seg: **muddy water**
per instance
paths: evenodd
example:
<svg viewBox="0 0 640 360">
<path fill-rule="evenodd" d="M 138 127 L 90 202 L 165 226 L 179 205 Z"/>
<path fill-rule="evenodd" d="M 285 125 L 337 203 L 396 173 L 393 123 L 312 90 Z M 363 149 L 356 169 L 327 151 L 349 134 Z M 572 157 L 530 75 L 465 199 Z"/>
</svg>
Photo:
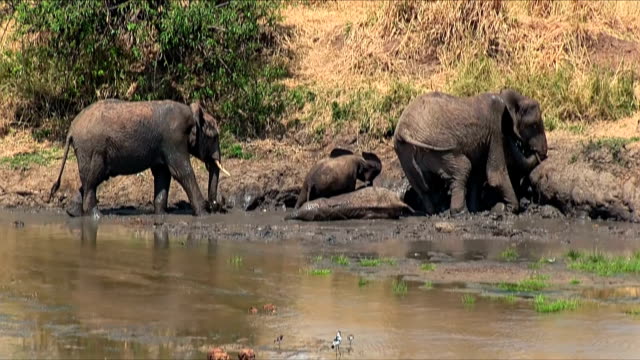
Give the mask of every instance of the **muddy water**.
<svg viewBox="0 0 640 360">
<path fill-rule="evenodd" d="M 187 215 L 171 217 L 172 223 L 200 234 L 153 230 L 153 218 L 103 219 L 99 224 L 58 215 L 0 212 L 0 358 L 181 358 L 204 359 L 209 345 L 221 345 L 235 358 L 236 349 L 246 346 L 254 348 L 260 358 L 336 358 L 329 345 L 337 329 L 343 331 L 342 358 L 637 358 L 640 353 L 640 319 L 621 312 L 630 303 L 638 305 L 638 289 L 582 288 L 584 298 L 617 299 L 581 307 L 578 311 L 554 314 L 537 314 L 529 301 L 521 300 L 511 304 L 480 296 L 472 307 L 461 304 L 462 293 L 479 290 L 483 285 L 439 283 L 429 290 L 422 283 L 409 281 L 406 295 L 400 296 L 392 291 L 394 277 L 368 275 L 367 270 L 335 267 L 329 276 L 311 276 L 306 270 L 313 265 L 313 256 L 332 252 L 398 255 L 444 252 L 461 261 L 475 253 L 490 258 L 502 247 L 492 245 L 501 241 L 456 234 L 409 240 L 386 236 L 385 230 L 395 234 L 395 222 L 346 222 L 330 224 L 282 224 L 281 215 L 221 216 L 202 221 L 216 223 L 217 234 L 201 240 L 206 228 Z M 564 241 L 587 249 L 608 240 L 615 252 L 639 249 L 637 242 L 619 234 L 630 234 L 631 227 L 598 234 L 593 224 L 574 223 L 569 237 L 566 224 L 549 224 L 557 227 Z M 555 254 L 567 249 L 560 241 L 526 242 L 517 243 L 520 250 L 531 249 L 531 254 Z M 278 305 L 276 315 L 250 315 L 246 309 L 268 303 Z M 357 241 L 356 231 L 383 233 L 381 237 Z M 402 228 L 420 227 L 416 219 L 401 220 Z M 340 244 L 339 233 L 351 233 L 350 240 Z M 280 348 L 272 342 L 280 334 L 285 336 Z M 363 276 L 372 280 L 362 287 L 358 282 Z M 346 338 L 349 333 L 355 336 L 351 349 Z M 541 237 L 555 239 L 552 233 Z"/>
</svg>

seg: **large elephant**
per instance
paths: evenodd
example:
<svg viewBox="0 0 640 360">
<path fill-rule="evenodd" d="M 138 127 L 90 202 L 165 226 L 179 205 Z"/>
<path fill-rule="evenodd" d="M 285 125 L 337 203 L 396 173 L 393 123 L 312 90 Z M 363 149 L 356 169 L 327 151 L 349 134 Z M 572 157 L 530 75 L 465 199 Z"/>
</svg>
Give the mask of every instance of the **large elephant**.
<svg viewBox="0 0 640 360">
<path fill-rule="evenodd" d="M 488 185 L 498 190 L 513 212 L 518 212 L 519 204 L 507 168 L 507 162 L 514 164 L 516 169 L 530 169 L 547 157 L 547 142 L 539 102 L 510 89 L 505 89 L 498 93 L 485 93 L 469 97 L 458 97 L 438 92 L 427 93 L 413 100 L 402 113 L 394 134 L 394 148 L 409 182 L 423 202 L 425 211 L 430 214 L 434 214 L 434 207 L 431 201 L 429 184 L 433 183 L 432 177 L 439 177 L 447 182 L 451 191 L 450 212 L 455 215 L 467 211 L 466 198 L 467 182 L 473 170 L 485 174 Z M 534 153 L 527 157 L 521 148 Z"/>
<path fill-rule="evenodd" d="M 219 133 L 216 121 L 211 115 L 205 112 L 199 101 L 188 105 L 172 101 L 162 101 L 132 102 L 110 99 L 96 102 L 79 113 L 71 124 L 67 137 L 64 155 L 59 175 L 51 190 L 48 201 L 59 188 L 70 145 L 72 145 L 77 158 L 81 185 L 75 204 L 68 212 L 71 216 L 89 215 L 98 216 L 96 190 L 101 183 L 111 177 L 138 173 L 150 168 L 154 178 L 154 209 L 156 214 L 165 213 L 171 177 L 175 178 L 185 190 L 195 215 L 202 215 L 207 209 L 207 202 L 202 195 L 190 162 L 190 154 L 203 161 L 209 173 L 208 204 L 213 209 L 217 208 L 217 189 L 220 170 L 228 174 L 221 164 Z"/>
<path fill-rule="evenodd" d="M 365 186 L 372 185 L 373 180 L 379 175 L 382 169 L 382 164 L 380 159 L 374 153 L 364 152 L 359 156 L 350 151 L 345 149 L 336 148 L 331 151 L 329 158 L 324 158 L 317 162 L 310 170 L 305 179 L 299 194 L 297 202 L 295 206 L 296 209 L 306 202 L 322 197 L 329 197 L 339 195 L 356 190 L 356 179 L 365 182 Z"/>
</svg>

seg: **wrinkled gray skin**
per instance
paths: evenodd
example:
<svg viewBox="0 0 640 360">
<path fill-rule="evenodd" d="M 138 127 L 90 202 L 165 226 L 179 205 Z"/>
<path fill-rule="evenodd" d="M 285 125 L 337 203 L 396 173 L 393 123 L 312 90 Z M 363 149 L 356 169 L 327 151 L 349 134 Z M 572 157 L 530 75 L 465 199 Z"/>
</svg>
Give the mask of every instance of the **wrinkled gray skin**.
<svg viewBox="0 0 640 360">
<path fill-rule="evenodd" d="M 296 209 L 284 218 L 288 220 L 322 221 L 356 219 L 396 219 L 403 215 L 411 214 L 413 210 L 399 199 L 398 195 L 394 192 L 385 188 L 379 187 L 365 187 L 348 193 L 328 198 L 321 198 L 304 203 L 300 208 Z"/>
<path fill-rule="evenodd" d="M 323 197 L 329 197 L 339 195 L 356 190 L 356 179 L 365 182 L 365 186 L 371 186 L 373 181 L 380 173 L 382 169 L 381 160 L 373 153 L 364 152 L 359 156 L 348 150 L 336 148 L 330 153 L 329 158 L 324 158 L 317 162 L 310 170 L 306 177 L 298 197 L 295 207 L 296 209 L 306 202 Z"/>
<path fill-rule="evenodd" d="M 217 210 L 217 189 L 220 170 L 215 161 L 220 161 L 219 133 L 216 122 L 212 116 L 205 112 L 199 102 L 187 105 L 173 101 L 132 102 L 116 100 L 103 100 L 88 106 L 73 120 L 68 133 L 63 161 L 58 178 L 51 190 L 49 200 L 58 189 L 70 146 L 72 145 L 77 158 L 81 185 L 74 204 L 67 212 L 72 216 L 90 215 L 99 216 L 96 194 L 97 187 L 104 181 L 113 176 L 135 174 L 150 168 L 154 178 L 154 208 L 156 215 L 166 212 L 171 177 L 175 178 L 185 190 L 195 215 L 203 215 L 209 206 Z M 209 173 L 208 204 L 201 192 L 190 162 L 190 154 L 203 161 Z"/>
<path fill-rule="evenodd" d="M 466 195 L 467 183 L 472 172 L 486 175 L 487 185 L 498 190 L 506 204 L 516 213 L 519 209 L 519 204 L 507 168 L 507 161 L 514 163 L 516 169 L 531 169 L 547 157 L 547 142 L 539 103 L 509 88 L 498 93 L 485 93 L 470 97 L 459 97 L 437 92 L 425 94 L 413 100 L 401 115 L 394 134 L 394 148 L 409 182 L 418 194 L 428 215 L 435 212 L 430 196 L 429 184 L 434 176 L 446 181 L 451 191 L 450 212 L 454 215 L 467 212 Z M 519 146 L 534 153 L 526 158 Z M 478 179 L 471 179 L 475 184 Z"/>
</svg>

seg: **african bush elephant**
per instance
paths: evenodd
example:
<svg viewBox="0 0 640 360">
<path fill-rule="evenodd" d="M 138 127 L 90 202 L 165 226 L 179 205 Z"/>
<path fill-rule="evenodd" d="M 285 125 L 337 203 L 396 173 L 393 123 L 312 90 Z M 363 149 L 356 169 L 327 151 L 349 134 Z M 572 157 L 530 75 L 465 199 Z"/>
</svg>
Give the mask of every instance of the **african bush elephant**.
<svg viewBox="0 0 640 360">
<path fill-rule="evenodd" d="M 451 191 L 450 211 L 454 215 L 465 212 L 467 183 L 472 171 L 484 172 L 489 186 L 498 189 L 512 211 L 518 211 L 519 204 L 507 170 L 507 161 L 513 161 L 516 166 L 524 169 L 534 166 L 547 157 L 547 142 L 539 102 L 510 89 L 505 89 L 498 93 L 485 93 L 469 97 L 458 97 L 438 92 L 424 94 L 413 100 L 402 113 L 394 133 L 394 148 L 409 182 L 419 195 L 427 213 L 434 214 L 434 207 L 430 199 L 430 179 L 436 175 L 448 183 Z M 533 154 L 528 157 L 518 148 L 529 149 Z"/>
<path fill-rule="evenodd" d="M 310 170 L 305 179 L 297 200 L 295 207 L 296 209 L 306 202 L 322 197 L 331 197 L 356 190 L 356 179 L 365 182 L 365 186 L 372 185 L 373 181 L 380 173 L 382 169 L 382 164 L 380 159 L 374 153 L 364 152 L 359 156 L 348 150 L 336 148 L 331 151 L 329 158 L 320 159 Z"/>
<path fill-rule="evenodd" d="M 172 101 L 131 102 L 111 99 L 96 102 L 80 112 L 72 122 L 67 137 L 63 160 L 59 175 L 51 190 L 48 201 L 59 188 L 70 145 L 72 145 L 77 158 L 81 185 L 76 205 L 68 212 L 71 216 L 90 215 L 98 216 L 96 190 L 101 183 L 111 177 L 138 173 L 150 168 L 154 178 L 154 209 L 156 214 L 162 214 L 166 209 L 171 178 L 175 178 L 185 190 L 195 215 L 201 215 L 206 211 L 207 203 L 203 197 L 190 162 L 189 153 L 203 161 L 209 173 L 208 202 L 212 208 L 218 207 L 216 203 L 219 171 L 227 172 L 220 163 L 219 131 L 215 119 L 203 110 L 199 101 L 188 105 Z"/>
</svg>

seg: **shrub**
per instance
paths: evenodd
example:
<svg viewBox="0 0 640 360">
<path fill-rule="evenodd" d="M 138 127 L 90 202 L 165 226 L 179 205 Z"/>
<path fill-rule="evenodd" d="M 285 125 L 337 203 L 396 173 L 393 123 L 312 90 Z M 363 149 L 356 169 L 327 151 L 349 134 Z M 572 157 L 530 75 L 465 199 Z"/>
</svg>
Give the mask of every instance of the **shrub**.
<svg viewBox="0 0 640 360">
<path fill-rule="evenodd" d="M 253 136 L 277 130 L 275 119 L 284 111 L 286 96 L 284 86 L 275 81 L 287 74 L 284 66 L 270 57 L 268 50 L 274 46 L 274 26 L 278 18 L 279 1 L 193 1 L 158 0 L 125 1 L 119 0 L 56 0 L 38 1 L 14 0 L 11 14 L 15 20 L 14 42 L 20 45 L 16 50 L 7 50 L 0 60 L 0 82 L 19 97 L 22 104 L 16 111 L 16 117 L 32 126 L 41 125 L 40 118 L 51 126 L 54 119 L 63 119 L 63 126 L 86 105 L 102 98 L 171 99 L 187 102 L 197 99 L 205 99 L 209 110 L 218 116 L 224 126 L 237 136 Z"/>
</svg>

